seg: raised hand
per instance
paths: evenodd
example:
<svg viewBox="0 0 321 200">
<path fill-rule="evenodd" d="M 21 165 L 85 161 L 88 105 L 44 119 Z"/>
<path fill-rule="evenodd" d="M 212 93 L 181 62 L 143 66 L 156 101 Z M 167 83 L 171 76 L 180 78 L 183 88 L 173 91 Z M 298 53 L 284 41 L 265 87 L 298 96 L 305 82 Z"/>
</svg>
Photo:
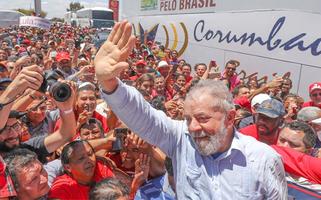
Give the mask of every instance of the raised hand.
<svg viewBox="0 0 321 200">
<path fill-rule="evenodd" d="M 43 81 L 43 77 L 42 75 L 43 71 L 40 66 L 34 65 L 30 65 L 32 66 L 24 67 L 19 73 L 10 84 L 5 92 L 6 93 L 6 97 L 10 99 L 11 100 L 22 93 L 29 88 L 33 90 L 38 90 L 41 85 Z"/>
<path fill-rule="evenodd" d="M 130 23 L 126 21 L 122 21 L 124 22 L 117 23 L 114 27 L 112 31 L 107 40 L 99 50 L 94 60 L 95 70 L 97 78 L 104 90 L 108 91 L 112 91 L 118 85 L 115 82 L 115 77 L 117 77 L 121 71 L 129 66 L 126 60 L 131 52 L 135 44 L 135 36 L 131 36 L 132 27 Z M 110 84 L 112 82 L 115 84 Z"/>
<path fill-rule="evenodd" d="M 146 154 L 141 153 L 139 156 L 139 157 L 135 162 L 135 175 L 132 184 L 132 190 L 137 190 L 148 178 L 150 167 L 150 157 Z"/>
</svg>

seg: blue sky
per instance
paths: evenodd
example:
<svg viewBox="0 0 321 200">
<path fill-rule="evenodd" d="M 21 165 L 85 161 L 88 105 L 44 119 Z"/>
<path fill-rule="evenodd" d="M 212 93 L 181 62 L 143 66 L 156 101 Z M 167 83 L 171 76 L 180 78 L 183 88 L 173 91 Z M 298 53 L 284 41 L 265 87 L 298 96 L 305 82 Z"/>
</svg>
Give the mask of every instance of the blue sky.
<svg viewBox="0 0 321 200">
<path fill-rule="evenodd" d="M 63 17 L 70 2 L 79 2 L 87 8 L 94 7 L 107 7 L 108 5 L 108 0 L 41 0 L 42 4 L 42 10 L 48 13 L 47 16 L 48 18 L 57 17 Z M 30 8 L 34 8 L 34 0 L 0 0 L 0 10 L 14 9 L 21 8 L 29 9 Z"/>
</svg>

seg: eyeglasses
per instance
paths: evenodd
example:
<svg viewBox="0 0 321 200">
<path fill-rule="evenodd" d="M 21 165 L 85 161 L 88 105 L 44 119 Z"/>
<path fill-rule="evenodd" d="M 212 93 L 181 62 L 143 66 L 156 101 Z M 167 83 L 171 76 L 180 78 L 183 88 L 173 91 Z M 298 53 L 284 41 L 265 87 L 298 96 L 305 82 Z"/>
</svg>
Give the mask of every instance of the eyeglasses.
<svg viewBox="0 0 321 200">
<path fill-rule="evenodd" d="M 315 93 L 310 95 L 312 96 L 313 97 L 321 96 L 321 93 Z"/>
<path fill-rule="evenodd" d="M 0 132 L 1 133 L 5 131 L 9 132 L 11 130 L 16 131 L 16 132 L 21 130 L 21 126 L 18 121 L 17 123 L 16 121 L 16 123 L 10 126 L 8 125 L 5 126 Z"/>
</svg>

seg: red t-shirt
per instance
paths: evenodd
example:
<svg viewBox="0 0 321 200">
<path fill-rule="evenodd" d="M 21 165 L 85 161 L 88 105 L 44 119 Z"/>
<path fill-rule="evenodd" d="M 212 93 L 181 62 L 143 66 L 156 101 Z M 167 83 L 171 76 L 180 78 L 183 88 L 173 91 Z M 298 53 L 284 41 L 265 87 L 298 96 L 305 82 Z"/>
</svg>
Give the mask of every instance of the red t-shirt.
<svg viewBox="0 0 321 200">
<path fill-rule="evenodd" d="M 7 172 L 6 171 L 6 167 L 4 163 L 4 162 L 0 156 L 0 198 L 6 198 L 16 196 L 16 192 L 13 185 L 11 178 Z"/>
<path fill-rule="evenodd" d="M 321 104 L 317 105 L 314 104 L 313 101 L 307 101 L 309 102 L 305 102 L 302 106 L 303 107 L 311 107 L 309 106 L 317 107 L 321 109 Z"/>
<path fill-rule="evenodd" d="M 297 176 L 303 177 L 314 183 L 321 184 L 321 172 L 320 168 L 321 164 L 321 160 L 320 158 L 316 158 L 300 152 L 290 148 L 277 146 L 275 145 L 271 145 L 272 148 L 278 152 L 281 156 L 284 165 L 285 171 L 291 174 L 293 174 Z"/>
<path fill-rule="evenodd" d="M 90 186 L 88 186 L 82 185 L 78 183 L 72 178 L 68 175 L 66 174 L 56 178 L 53 184 L 49 193 L 48 198 L 58 199 L 63 200 L 68 200 L 72 199 L 83 200 L 88 199 L 90 188 Z M 98 182 L 106 178 L 114 176 L 113 175 L 113 173 L 110 167 L 100 160 L 97 160 L 97 163 L 94 176 L 93 178 L 94 182 Z"/>
<path fill-rule="evenodd" d="M 257 129 L 256 124 L 251 124 L 253 125 L 250 125 L 240 129 L 239 132 L 243 133 L 242 134 L 254 137 L 256 140 L 260 141 L 259 136 Z M 269 144 L 277 144 L 277 139 L 274 141 L 269 141 Z"/>
</svg>

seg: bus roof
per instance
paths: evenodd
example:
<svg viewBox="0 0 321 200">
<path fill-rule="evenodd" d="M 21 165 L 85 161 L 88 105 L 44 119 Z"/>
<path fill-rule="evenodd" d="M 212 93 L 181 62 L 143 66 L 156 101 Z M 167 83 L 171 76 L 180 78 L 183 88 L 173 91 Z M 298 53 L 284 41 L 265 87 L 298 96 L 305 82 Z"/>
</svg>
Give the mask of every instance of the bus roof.
<svg viewBox="0 0 321 200">
<path fill-rule="evenodd" d="M 88 11 L 106 11 L 113 12 L 113 10 L 103 7 L 94 7 L 92 8 L 84 8 L 77 11 L 77 12 Z"/>
</svg>

